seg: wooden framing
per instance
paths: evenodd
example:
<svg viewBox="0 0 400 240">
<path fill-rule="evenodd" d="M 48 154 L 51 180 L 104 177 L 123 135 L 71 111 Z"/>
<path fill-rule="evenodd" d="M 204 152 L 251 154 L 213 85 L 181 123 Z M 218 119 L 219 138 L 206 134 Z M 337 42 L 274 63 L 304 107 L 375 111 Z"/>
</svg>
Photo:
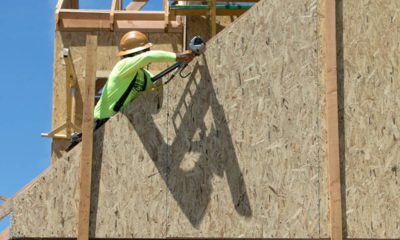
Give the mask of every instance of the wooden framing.
<svg viewBox="0 0 400 240">
<path fill-rule="evenodd" d="M 10 229 L 8 228 L 4 229 L 0 234 L 0 240 L 6 240 L 10 239 Z"/>
<path fill-rule="evenodd" d="M 72 134 L 74 130 L 75 131 L 79 132 L 81 129 L 72 122 L 72 97 L 75 95 L 77 78 L 73 62 L 70 53 L 69 49 L 65 48 L 63 50 L 63 56 L 66 68 L 66 76 L 65 87 L 66 91 L 65 92 L 67 101 L 66 102 L 67 106 L 66 107 L 67 110 L 65 123 L 59 127 L 55 129 L 49 133 L 40 135 L 43 137 L 57 138 L 70 139 Z M 66 133 L 64 134 L 58 134 L 65 129 Z"/>
<path fill-rule="evenodd" d="M 114 14 L 116 10 L 121 10 L 122 8 L 122 0 L 113 0 L 110 14 L 110 28 L 112 32 L 114 29 L 114 23 L 115 25 L 114 18 Z"/>
<path fill-rule="evenodd" d="M 325 54 L 324 65 L 324 75 L 326 87 L 326 108 L 327 130 L 327 149 L 328 171 L 330 218 L 330 232 L 332 240 L 339 240 L 343 239 L 342 222 L 341 188 L 340 173 L 339 140 L 338 113 L 337 79 L 337 66 L 336 31 L 336 0 L 325 0 L 323 34 L 323 45 Z"/>
<path fill-rule="evenodd" d="M 209 13 L 211 29 L 211 35 L 212 37 L 216 35 L 216 1 L 214 0 L 208 0 Z"/>
<path fill-rule="evenodd" d="M 164 15 L 165 31 L 169 30 L 168 29 L 170 19 L 169 8 L 169 1 L 167 0 L 163 0 L 164 14 Z"/>
<path fill-rule="evenodd" d="M 86 53 L 86 68 L 84 92 L 83 122 L 82 141 L 82 147 L 80 169 L 80 190 L 79 213 L 77 230 L 78 228 L 78 240 L 88 240 L 89 238 L 90 205 L 91 193 L 92 158 L 93 144 L 93 119 L 95 78 L 96 68 L 97 35 L 88 34 L 86 41 L 87 52 Z"/>
<path fill-rule="evenodd" d="M 169 10 L 170 17 L 183 16 L 207 16 L 209 19 L 211 31 L 211 36 L 215 36 L 217 32 L 216 25 L 216 16 L 239 16 L 248 10 L 246 9 L 217 9 L 216 0 L 207 0 L 208 5 L 208 9 L 188 9 L 180 8 L 182 9 L 173 8 Z M 257 2 L 260 0 L 234 0 L 232 1 L 224 0 L 219 2 Z M 204 2 L 204 0 L 182 0 L 182 2 Z"/>
<path fill-rule="evenodd" d="M 138 11 L 146 1 L 144 0 L 135 5 L 137 7 L 127 7 L 127 10 L 122 10 L 122 0 L 113 0 L 111 6 L 110 10 L 84 10 L 78 9 L 78 5 L 77 0 L 59 0 L 56 9 L 56 30 L 61 31 L 96 31 L 100 30 L 107 31 L 119 31 L 138 30 L 144 32 L 183 32 L 183 26 L 178 16 L 210 16 L 211 26 L 216 27 L 213 20 L 218 16 L 238 16 L 244 13 L 247 9 L 215 9 L 216 4 L 216 0 L 208 0 L 209 4 L 209 9 L 169 9 L 169 0 L 163 0 L 164 7 L 164 11 Z M 237 0 L 229 1 L 225 0 L 225 2 L 257 2 L 260 0 Z M 187 2 L 202 2 L 202 0 L 183 0 Z"/>
<path fill-rule="evenodd" d="M 9 199 L 3 196 L 0 196 L 0 200 L 3 201 L 8 201 Z"/>
<path fill-rule="evenodd" d="M 128 10 L 141 10 L 148 1 L 149 0 L 134 0 L 136 1 L 131 1 L 126 8 Z"/>
<path fill-rule="evenodd" d="M 61 31 L 96 31 L 100 30 L 107 31 L 118 31 L 139 30 L 143 32 L 181 32 L 183 31 L 181 22 L 175 17 L 171 17 L 169 13 L 168 1 L 164 0 L 164 11 L 137 11 L 141 8 L 128 8 L 128 10 L 122 10 L 122 0 L 113 0 L 111 6 L 110 10 L 81 10 L 74 7 L 79 5 L 68 4 L 70 0 L 59 0 L 56 9 L 56 30 Z M 140 6 L 145 4 L 147 1 L 141 1 Z"/>
<path fill-rule="evenodd" d="M 209 14 L 210 10 L 208 9 L 170 9 L 170 15 L 173 16 L 206 16 Z M 216 9 L 216 16 L 239 16 L 248 10 L 242 9 Z"/>
<path fill-rule="evenodd" d="M 11 200 L 6 201 L 2 204 L 0 206 L 0 220 L 1 220 L 10 214 L 12 210 L 12 200 L 10 199 Z"/>
</svg>

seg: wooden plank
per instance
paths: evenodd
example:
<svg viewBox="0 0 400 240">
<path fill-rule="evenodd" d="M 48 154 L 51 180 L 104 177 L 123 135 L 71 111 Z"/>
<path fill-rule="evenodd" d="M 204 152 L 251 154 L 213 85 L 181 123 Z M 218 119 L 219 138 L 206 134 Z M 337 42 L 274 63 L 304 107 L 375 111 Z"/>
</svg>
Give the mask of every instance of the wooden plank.
<svg viewBox="0 0 400 240">
<path fill-rule="evenodd" d="M 170 9 L 170 15 L 175 16 L 204 16 L 208 14 L 209 10 L 207 9 Z M 216 15 L 219 16 L 239 16 L 249 10 L 243 9 L 216 9 Z"/>
<path fill-rule="evenodd" d="M 166 32 L 168 30 L 168 26 L 170 21 L 169 16 L 169 1 L 167 0 L 163 0 L 164 10 L 164 16 L 165 28 Z"/>
<path fill-rule="evenodd" d="M 115 11 L 115 19 L 118 20 L 140 20 L 155 21 L 159 21 L 164 20 L 164 11 L 127 11 L 117 10 L 119 11 Z"/>
<path fill-rule="evenodd" d="M 129 21 L 118 21 L 117 24 L 117 29 L 114 30 L 117 31 L 138 30 L 140 31 L 150 33 L 163 33 L 165 30 L 165 25 L 164 21 L 133 21 L 135 22 Z M 183 31 L 183 25 L 175 21 L 169 23 L 168 30 L 166 30 L 170 33 L 179 33 Z"/>
<path fill-rule="evenodd" d="M 325 49 L 324 69 L 326 89 L 326 109 L 327 131 L 327 151 L 329 187 L 330 223 L 330 232 L 332 240 L 340 240 L 343 238 L 342 227 L 342 216 L 341 193 L 340 170 L 339 145 L 338 111 L 337 80 L 337 66 L 336 31 L 336 0 L 325 0 L 324 16 L 324 31 L 323 45 Z"/>
<path fill-rule="evenodd" d="M 75 19 L 94 20 L 109 20 L 110 11 L 108 10 L 87 10 L 67 9 L 61 9 L 59 12 L 59 18 L 62 19 Z"/>
<path fill-rule="evenodd" d="M 211 35 L 212 37 L 216 35 L 216 1 L 214 0 L 209 0 L 208 4 L 209 6 L 210 21 L 211 29 Z"/>
<path fill-rule="evenodd" d="M 58 30 L 64 32 L 72 31 L 73 32 L 96 31 L 110 31 L 110 20 L 84 20 L 66 19 L 62 20 Z M 147 33 L 163 33 L 165 30 L 165 23 L 162 19 L 162 21 L 115 21 L 114 31 L 123 31 L 136 30 L 141 31 Z M 168 32 L 174 33 L 178 33 L 183 31 L 182 24 L 175 21 L 169 23 Z"/>
<path fill-rule="evenodd" d="M 58 30 L 59 20 L 59 13 L 63 5 L 65 0 L 58 0 L 57 7 L 56 5 L 55 18 L 55 22 L 56 30 Z"/>
<path fill-rule="evenodd" d="M 96 78 L 99 79 L 106 78 L 107 80 L 109 76 L 111 72 L 112 71 L 103 70 L 100 70 L 96 71 Z"/>
<path fill-rule="evenodd" d="M 117 8 L 118 0 L 113 0 L 112 3 L 110 14 L 110 28 L 112 32 L 114 28 L 114 15 L 115 11 Z"/>
<path fill-rule="evenodd" d="M 126 8 L 126 10 L 137 10 L 137 11 L 141 10 L 148 1 L 149 0 L 133 0 L 135 1 L 131 1 Z"/>
<path fill-rule="evenodd" d="M 10 238 L 10 229 L 9 227 L 5 229 L 4 228 L 3 232 L 0 233 L 0 240 L 9 240 Z"/>
<path fill-rule="evenodd" d="M 117 20 L 144 20 L 153 21 L 164 20 L 165 16 L 165 11 L 125 11 L 117 9 L 117 5 L 113 5 L 112 10 L 87 10 L 65 9 L 61 9 L 59 12 L 59 19 L 71 19 L 94 20 L 110 20 L 110 14 L 113 13 L 114 19 Z M 174 20 L 176 19 L 171 19 Z"/>
<path fill-rule="evenodd" d="M 72 98 L 74 94 L 75 89 L 74 88 L 77 78 L 74 67 L 73 62 L 71 58 L 69 49 L 65 48 L 64 50 L 63 48 L 63 55 L 64 61 L 66 65 L 66 82 L 65 80 L 66 88 L 66 120 L 66 135 L 67 137 L 71 136 L 73 128 L 72 123 Z"/>
<path fill-rule="evenodd" d="M 79 0 L 71 0 L 71 8 L 74 9 L 79 9 Z"/>
<path fill-rule="evenodd" d="M 91 187 L 93 143 L 93 123 L 94 95 L 96 67 L 97 36 L 97 35 L 89 35 L 88 33 L 86 41 L 87 52 L 86 53 L 86 73 L 84 91 L 83 90 L 84 96 L 83 121 L 82 134 L 83 135 L 82 142 L 81 162 L 80 169 L 80 191 L 79 212 L 78 227 L 77 225 L 78 233 L 78 240 L 85 240 L 89 239 L 90 202 Z"/>
<path fill-rule="evenodd" d="M 0 205 L 0 221 L 11 213 L 12 209 L 12 200 L 9 200 Z"/>
<path fill-rule="evenodd" d="M 3 196 L 0 196 L 0 200 L 4 201 L 8 201 L 9 199 Z"/>
<path fill-rule="evenodd" d="M 110 29 L 110 23 L 109 19 L 107 20 L 89 20 L 69 19 L 62 19 L 60 23 L 58 30 L 61 31 L 105 31 L 105 30 L 109 31 Z"/>
</svg>

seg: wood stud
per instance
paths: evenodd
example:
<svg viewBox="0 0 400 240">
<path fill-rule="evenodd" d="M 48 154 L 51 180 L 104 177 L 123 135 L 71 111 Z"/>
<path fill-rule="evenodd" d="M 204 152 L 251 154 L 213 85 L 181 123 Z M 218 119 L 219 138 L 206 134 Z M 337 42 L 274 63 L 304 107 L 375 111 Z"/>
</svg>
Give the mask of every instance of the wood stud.
<svg viewBox="0 0 400 240">
<path fill-rule="evenodd" d="M 324 36 L 323 43 L 325 53 L 324 66 L 324 71 L 326 90 L 326 108 L 327 130 L 327 150 L 328 172 L 330 219 L 330 232 L 332 240 L 339 240 L 343 239 L 342 226 L 342 216 L 340 170 L 339 145 L 338 109 L 337 80 L 337 65 L 336 32 L 336 0 L 325 0 Z"/>
<path fill-rule="evenodd" d="M 94 99 L 94 95 L 96 67 L 97 37 L 97 35 L 88 34 L 86 41 L 87 52 L 86 53 L 86 70 L 84 92 L 84 97 L 82 143 L 82 147 L 80 169 L 80 178 L 79 182 L 80 190 L 79 213 L 77 230 L 78 228 L 78 240 L 88 240 L 89 238 L 90 209 L 91 191 L 92 162 L 93 148 L 93 119 Z"/>
</svg>

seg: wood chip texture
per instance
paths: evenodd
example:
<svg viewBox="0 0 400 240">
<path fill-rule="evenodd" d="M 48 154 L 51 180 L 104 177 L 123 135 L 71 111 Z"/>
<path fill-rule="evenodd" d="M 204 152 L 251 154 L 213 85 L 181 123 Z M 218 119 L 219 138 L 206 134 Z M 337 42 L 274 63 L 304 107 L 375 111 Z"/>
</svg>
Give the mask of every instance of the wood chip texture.
<svg viewBox="0 0 400 240">
<path fill-rule="evenodd" d="M 146 93 L 95 133 L 90 236 L 102 238 L 173 238 L 177 237 L 220 238 L 329 238 L 326 154 L 326 135 L 324 89 L 321 61 L 324 55 L 321 45 L 321 0 L 263 0 L 208 42 L 206 53 L 192 62 L 186 71 L 193 71 L 188 79 L 175 79 L 161 91 Z M 396 239 L 400 236 L 399 183 L 400 156 L 399 39 L 399 17 L 400 2 L 396 0 L 340 0 L 338 4 L 338 83 L 344 224 L 345 236 L 352 238 Z M 77 190 L 80 149 L 80 144 L 68 154 L 57 152 L 59 161 L 30 187 L 14 197 L 11 237 L 75 237 L 79 194 Z M 57 33 L 56 46 L 55 77 L 65 78 L 61 57 L 57 55 L 64 46 L 70 46 L 79 78 L 84 78 L 84 37 L 76 33 Z M 98 70 L 110 70 L 116 60 L 115 55 L 118 36 L 113 33 L 99 33 Z M 175 35 L 159 34 L 149 38 L 161 43 L 160 49 L 176 50 L 168 43 L 181 38 Z M 55 89 L 55 98 L 62 98 L 62 89 Z M 189 34 L 195 35 L 195 29 L 190 29 Z M 82 121 L 77 114 L 75 121 Z"/>
</svg>

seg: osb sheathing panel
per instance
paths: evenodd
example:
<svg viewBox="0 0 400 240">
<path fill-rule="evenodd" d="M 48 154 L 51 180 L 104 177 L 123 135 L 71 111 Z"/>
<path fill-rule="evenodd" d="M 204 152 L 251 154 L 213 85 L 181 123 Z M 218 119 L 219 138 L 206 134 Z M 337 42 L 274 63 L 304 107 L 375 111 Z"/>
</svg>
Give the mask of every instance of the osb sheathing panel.
<svg viewBox="0 0 400 240">
<path fill-rule="evenodd" d="M 149 132 L 141 121 L 147 121 L 144 112 L 153 113 L 157 112 L 160 95 L 153 93 L 144 98 L 139 98 L 137 102 L 131 105 L 126 114 L 120 114 L 110 120 L 106 126 L 95 132 L 93 172 L 92 182 L 91 221 L 90 233 L 92 237 L 113 238 L 124 237 L 165 237 L 166 215 L 166 188 L 164 183 L 166 178 L 166 149 L 159 146 L 157 136 L 146 135 L 154 152 L 150 154 L 148 149 L 144 148 L 140 138 L 132 124 L 143 126 L 142 131 Z M 12 237 L 76 237 L 76 230 L 79 195 L 78 181 L 80 154 L 81 149 L 79 145 L 69 153 L 63 155 L 53 167 L 52 171 L 45 175 L 31 188 L 18 196 L 15 200 L 12 222 Z M 161 130 L 162 136 L 166 136 L 166 110 L 154 116 L 155 127 Z M 135 123 L 130 122 L 129 114 L 134 115 Z M 153 164 L 155 158 L 160 164 Z"/>
<path fill-rule="evenodd" d="M 85 74 L 86 42 L 86 36 L 89 32 L 55 32 L 55 54 L 53 92 L 53 129 L 65 123 L 66 115 L 66 92 L 65 88 L 66 74 L 66 70 L 63 57 L 63 48 L 70 48 L 71 54 L 78 80 L 78 87 L 73 102 L 73 121 L 77 126 L 81 126 L 82 120 L 82 97 L 80 87 L 83 83 Z M 106 70 L 110 71 L 120 58 L 116 56 L 118 49 L 119 41 L 124 33 L 104 32 L 92 32 L 98 36 L 97 65 L 97 70 Z M 152 49 L 157 50 L 162 50 L 178 52 L 182 50 L 182 34 L 148 33 L 149 41 L 154 44 Z M 54 162 L 61 157 L 62 151 L 69 145 L 67 140 L 54 139 L 52 146 L 52 158 Z M 154 63 L 149 66 L 149 70 L 156 73 L 164 69 L 168 65 L 164 63 Z"/>
<path fill-rule="evenodd" d="M 193 65 L 193 75 L 189 80 L 175 81 L 169 86 L 180 90 L 169 93 L 171 123 L 168 128 L 171 145 L 169 184 L 173 187 L 168 202 L 168 237 L 188 236 L 193 237 L 211 236 L 216 237 L 319 237 L 319 165 L 320 131 L 319 84 L 317 62 L 317 1 L 274 1 L 268 0 L 260 3 L 209 43 L 207 53 Z"/>
<path fill-rule="evenodd" d="M 400 1 L 396 0 L 346 0 L 340 2 L 339 7 L 340 12 L 338 21 L 343 26 L 340 44 L 343 50 L 339 57 L 339 73 L 342 77 L 340 82 L 341 88 L 341 116 L 343 129 L 341 137 L 342 145 L 345 146 L 344 162 L 345 170 L 345 190 L 347 230 L 348 237 L 361 238 L 400 238 L 400 210 L 399 206 L 400 194 L 400 106 L 399 53 Z"/>
<path fill-rule="evenodd" d="M 114 117 L 95 134 L 91 235 L 97 237 L 217 237 L 320 238 L 320 207 L 321 155 L 321 123 L 320 84 L 318 64 L 317 1 L 298 0 L 294 1 L 269 0 L 260 2 L 230 27 L 210 42 L 206 54 L 196 59 L 189 67 L 193 72 L 189 79 L 176 79 L 165 88 L 163 93 L 150 93 L 140 97 L 123 113 Z M 54 165 L 54 169 L 34 186 L 16 198 L 13 217 L 12 232 L 13 237 L 75 237 L 78 196 L 78 174 L 80 145 L 70 153 L 65 155 Z"/>
</svg>

